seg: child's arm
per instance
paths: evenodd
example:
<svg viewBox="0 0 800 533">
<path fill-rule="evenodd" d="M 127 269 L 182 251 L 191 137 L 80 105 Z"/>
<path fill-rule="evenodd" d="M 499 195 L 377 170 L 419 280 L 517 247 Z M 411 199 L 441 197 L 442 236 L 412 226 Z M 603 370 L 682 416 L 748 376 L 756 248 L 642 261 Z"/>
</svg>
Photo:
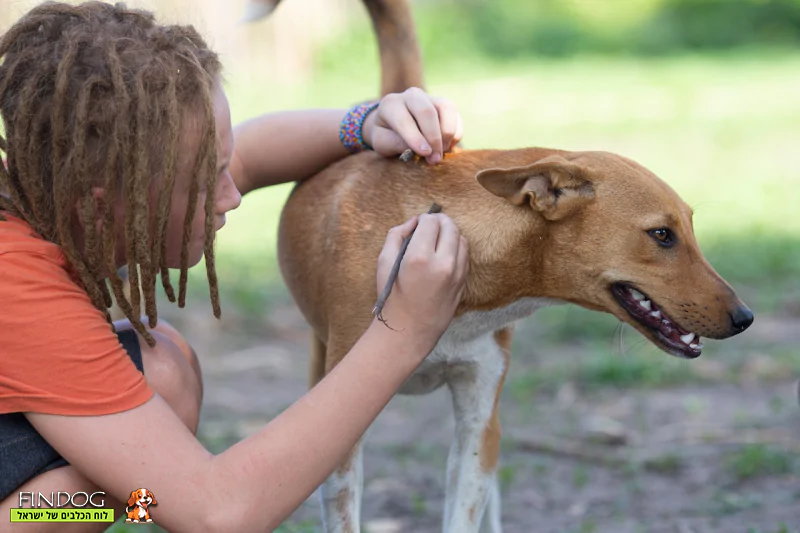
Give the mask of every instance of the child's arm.
<svg viewBox="0 0 800 533">
<path fill-rule="evenodd" d="M 146 488 L 153 492 L 159 504 L 151 509 L 154 521 L 172 532 L 211 531 L 271 531 L 287 518 L 332 472 L 412 372 L 423 361 L 449 323 L 459 302 L 467 272 L 467 244 L 452 221 L 442 214 L 422 216 L 390 231 L 379 260 L 377 286 L 382 289 L 404 237 L 417 227 L 402 264 L 395 288 L 383 312 L 395 330 L 375 320 L 345 358 L 316 386 L 257 433 L 215 456 L 208 452 L 159 396 L 129 411 L 103 416 L 63 416 L 27 413 L 28 419 L 74 468 L 123 503 L 133 489 Z"/>
<path fill-rule="evenodd" d="M 262 187 L 306 179 L 349 153 L 339 140 L 339 126 L 346 113 L 345 109 L 293 111 L 263 115 L 235 126 L 235 151 L 231 166 L 231 173 L 238 188 L 242 195 Z M 461 119 L 453 104 L 444 99 L 432 98 L 420 89 L 410 89 L 402 93 L 388 95 L 382 99 L 379 107 L 367 116 L 363 128 L 363 139 L 379 154 L 385 156 L 398 155 L 410 148 L 433 164 L 440 161 L 443 153 L 461 139 Z"/>
</svg>

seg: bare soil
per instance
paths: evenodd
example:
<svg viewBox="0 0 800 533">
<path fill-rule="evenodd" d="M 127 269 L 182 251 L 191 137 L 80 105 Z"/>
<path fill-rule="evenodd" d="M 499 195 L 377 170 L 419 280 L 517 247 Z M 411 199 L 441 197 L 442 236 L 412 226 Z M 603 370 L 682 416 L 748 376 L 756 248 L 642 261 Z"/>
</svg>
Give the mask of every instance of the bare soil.
<svg viewBox="0 0 800 533">
<path fill-rule="evenodd" d="M 733 378 L 717 361 L 692 360 L 693 371 L 708 378 L 708 382 L 692 382 L 668 388 L 587 387 L 569 379 L 526 395 L 508 386 L 502 399 L 501 416 L 504 433 L 500 472 L 504 529 L 508 533 L 775 533 L 800 531 L 800 480 L 797 460 L 800 447 L 800 420 L 795 375 L 771 362 L 773 358 L 753 348 L 761 342 L 790 351 L 800 346 L 800 319 L 760 317 L 748 332 L 748 361 Z M 205 305 L 167 313 L 167 319 L 182 330 L 198 351 L 205 377 L 205 400 L 199 435 L 216 452 L 255 432 L 305 392 L 309 329 L 293 304 L 285 298 L 262 317 L 248 317 L 250 325 L 245 333 L 235 312 L 216 322 Z M 365 451 L 364 530 L 374 533 L 440 532 L 446 459 L 454 424 L 447 389 L 422 397 L 395 397 L 369 431 Z M 536 342 L 541 327 L 535 317 L 519 323 L 508 381 L 567 356 L 579 363 L 587 356 L 585 348 Z M 284 527 L 288 531 L 319 531 L 319 509 L 315 495 L 298 509 Z M 652 357 L 669 357 L 654 350 Z"/>
</svg>

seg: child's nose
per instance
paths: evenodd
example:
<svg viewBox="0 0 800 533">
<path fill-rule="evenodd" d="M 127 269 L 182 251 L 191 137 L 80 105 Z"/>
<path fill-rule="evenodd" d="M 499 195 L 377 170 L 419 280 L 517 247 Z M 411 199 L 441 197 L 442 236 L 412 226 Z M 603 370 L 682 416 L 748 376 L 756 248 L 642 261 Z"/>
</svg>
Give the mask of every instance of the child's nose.
<svg viewBox="0 0 800 533">
<path fill-rule="evenodd" d="M 242 197 L 235 184 L 229 172 L 226 172 L 221 178 L 219 185 L 219 189 L 216 202 L 217 210 L 217 214 L 224 214 L 239 207 Z"/>
</svg>

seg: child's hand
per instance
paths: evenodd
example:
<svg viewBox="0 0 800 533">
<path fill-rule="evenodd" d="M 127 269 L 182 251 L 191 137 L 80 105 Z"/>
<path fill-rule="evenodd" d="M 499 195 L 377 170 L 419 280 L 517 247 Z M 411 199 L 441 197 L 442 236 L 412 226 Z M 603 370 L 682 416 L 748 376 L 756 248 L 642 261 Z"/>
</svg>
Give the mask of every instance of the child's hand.
<svg viewBox="0 0 800 533">
<path fill-rule="evenodd" d="M 363 126 L 363 138 L 378 154 L 387 157 L 399 155 L 409 148 L 432 164 L 440 162 L 443 157 L 443 153 L 448 151 L 460 141 L 462 136 L 462 120 L 453 103 L 443 98 L 432 98 L 420 88 L 411 88 L 402 93 L 387 94 L 381 101 L 378 108 L 367 116 Z"/>
<path fill-rule="evenodd" d="M 390 230 L 379 258 L 377 277 L 378 294 L 383 290 L 401 247 L 403 240 L 416 228 L 403 259 L 396 282 L 384 308 L 383 316 L 393 329 L 404 330 L 411 336 L 427 344 L 426 349 L 430 350 L 448 327 L 459 303 L 464 289 L 468 267 L 468 243 L 451 219 L 443 214 L 426 215 L 412 219 Z"/>
</svg>

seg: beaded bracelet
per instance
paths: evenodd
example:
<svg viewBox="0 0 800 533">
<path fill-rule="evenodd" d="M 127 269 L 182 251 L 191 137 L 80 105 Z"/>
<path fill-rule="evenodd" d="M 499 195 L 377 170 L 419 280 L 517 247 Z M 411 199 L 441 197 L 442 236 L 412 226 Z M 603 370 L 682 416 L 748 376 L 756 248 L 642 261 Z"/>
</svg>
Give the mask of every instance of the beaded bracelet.
<svg viewBox="0 0 800 533">
<path fill-rule="evenodd" d="M 372 147 L 365 142 L 362 135 L 362 130 L 364 122 L 369 114 L 379 106 L 379 102 L 373 102 L 371 103 L 356 105 L 347 112 L 340 125 L 340 139 L 343 145 L 352 153 L 357 153 L 366 150 L 372 150 Z"/>
</svg>

